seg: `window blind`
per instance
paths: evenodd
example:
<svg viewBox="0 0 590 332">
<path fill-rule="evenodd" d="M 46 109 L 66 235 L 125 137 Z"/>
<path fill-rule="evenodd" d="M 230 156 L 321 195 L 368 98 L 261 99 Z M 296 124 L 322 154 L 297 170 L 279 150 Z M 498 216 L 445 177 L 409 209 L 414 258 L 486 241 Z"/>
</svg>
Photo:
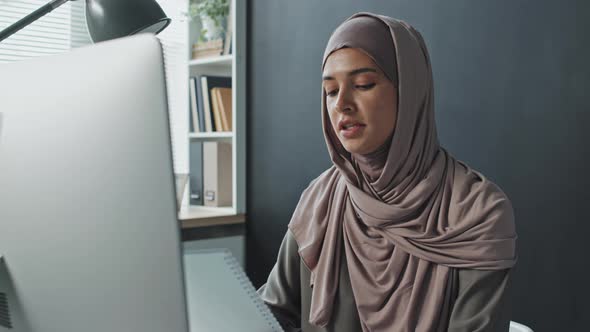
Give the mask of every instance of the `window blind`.
<svg viewBox="0 0 590 332">
<path fill-rule="evenodd" d="M 27 58 L 62 53 L 74 47 L 79 47 L 91 43 L 86 26 L 84 14 L 84 1 L 68 2 L 6 39 L 0 43 L 0 63 L 23 60 Z M 0 30 L 5 28 L 31 13 L 48 2 L 48 0 L 0 0 Z"/>
<path fill-rule="evenodd" d="M 158 0 L 158 2 L 166 14 L 171 20 L 170 25 L 158 35 L 163 48 L 168 98 L 174 165 L 175 172 L 184 174 L 188 173 L 188 151 L 189 149 L 187 135 L 188 135 L 188 101 L 189 97 L 188 90 L 188 26 L 185 14 L 188 7 L 188 0 Z"/>
</svg>

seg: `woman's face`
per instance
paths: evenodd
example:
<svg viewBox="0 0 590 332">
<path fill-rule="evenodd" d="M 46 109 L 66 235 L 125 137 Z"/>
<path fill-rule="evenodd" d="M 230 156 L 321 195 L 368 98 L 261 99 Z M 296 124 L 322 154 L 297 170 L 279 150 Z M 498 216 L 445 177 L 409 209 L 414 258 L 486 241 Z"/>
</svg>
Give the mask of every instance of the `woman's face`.
<svg viewBox="0 0 590 332">
<path fill-rule="evenodd" d="M 326 61 L 323 72 L 323 86 L 326 96 L 326 105 L 332 127 L 344 147 L 348 152 L 358 154 L 367 154 L 376 150 L 390 138 L 394 131 L 397 115 L 397 89 L 370 57 L 360 50 L 355 48 L 343 48 L 332 53 Z"/>
</svg>

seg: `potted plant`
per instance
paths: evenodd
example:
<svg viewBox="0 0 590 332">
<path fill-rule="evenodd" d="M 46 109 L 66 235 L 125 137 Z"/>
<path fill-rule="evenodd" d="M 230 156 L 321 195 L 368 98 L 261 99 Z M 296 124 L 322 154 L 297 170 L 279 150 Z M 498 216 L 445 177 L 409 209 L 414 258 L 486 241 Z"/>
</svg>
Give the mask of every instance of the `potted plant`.
<svg viewBox="0 0 590 332">
<path fill-rule="evenodd" d="M 198 40 L 207 41 L 222 38 L 225 28 L 226 20 L 229 13 L 229 0 L 190 0 L 189 10 L 189 14 L 191 18 L 199 17 L 202 26 L 201 33 Z"/>
</svg>

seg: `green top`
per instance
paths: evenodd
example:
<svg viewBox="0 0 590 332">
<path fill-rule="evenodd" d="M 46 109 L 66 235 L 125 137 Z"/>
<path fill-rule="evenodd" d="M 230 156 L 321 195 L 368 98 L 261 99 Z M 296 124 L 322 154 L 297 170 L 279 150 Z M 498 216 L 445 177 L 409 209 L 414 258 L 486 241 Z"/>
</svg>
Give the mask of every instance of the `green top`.
<svg viewBox="0 0 590 332">
<path fill-rule="evenodd" d="M 325 328 L 315 327 L 308 322 L 311 302 L 310 271 L 305 265 L 298 254 L 298 245 L 289 229 L 285 235 L 280 248 L 276 264 L 271 271 L 266 284 L 259 289 L 258 293 L 269 307 L 286 331 L 321 332 L 357 332 L 361 331 L 359 317 L 351 287 L 344 253 L 341 260 L 339 285 L 334 304 L 331 321 Z M 492 271 L 488 270 L 458 269 L 452 277 L 458 278 L 458 287 L 450 315 L 448 331 L 457 332 L 463 331 L 468 332 L 509 331 L 510 311 L 507 291 L 509 286 L 509 269 Z"/>
</svg>

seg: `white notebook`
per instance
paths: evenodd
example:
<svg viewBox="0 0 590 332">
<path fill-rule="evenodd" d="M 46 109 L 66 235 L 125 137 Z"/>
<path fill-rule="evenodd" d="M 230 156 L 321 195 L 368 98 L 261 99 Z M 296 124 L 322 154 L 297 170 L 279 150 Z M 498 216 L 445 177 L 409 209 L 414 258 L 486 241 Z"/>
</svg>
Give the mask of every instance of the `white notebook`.
<svg viewBox="0 0 590 332">
<path fill-rule="evenodd" d="M 279 332 L 283 331 L 278 322 L 266 305 L 261 299 L 240 265 L 228 249 L 207 249 L 205 250 L 188 250 L 184 252 L 184 259 L 189 323 L 191 332 L 209 332 L 213 331 L 226 332 L 242 331 L 263 332 Z"/>
</svg>

